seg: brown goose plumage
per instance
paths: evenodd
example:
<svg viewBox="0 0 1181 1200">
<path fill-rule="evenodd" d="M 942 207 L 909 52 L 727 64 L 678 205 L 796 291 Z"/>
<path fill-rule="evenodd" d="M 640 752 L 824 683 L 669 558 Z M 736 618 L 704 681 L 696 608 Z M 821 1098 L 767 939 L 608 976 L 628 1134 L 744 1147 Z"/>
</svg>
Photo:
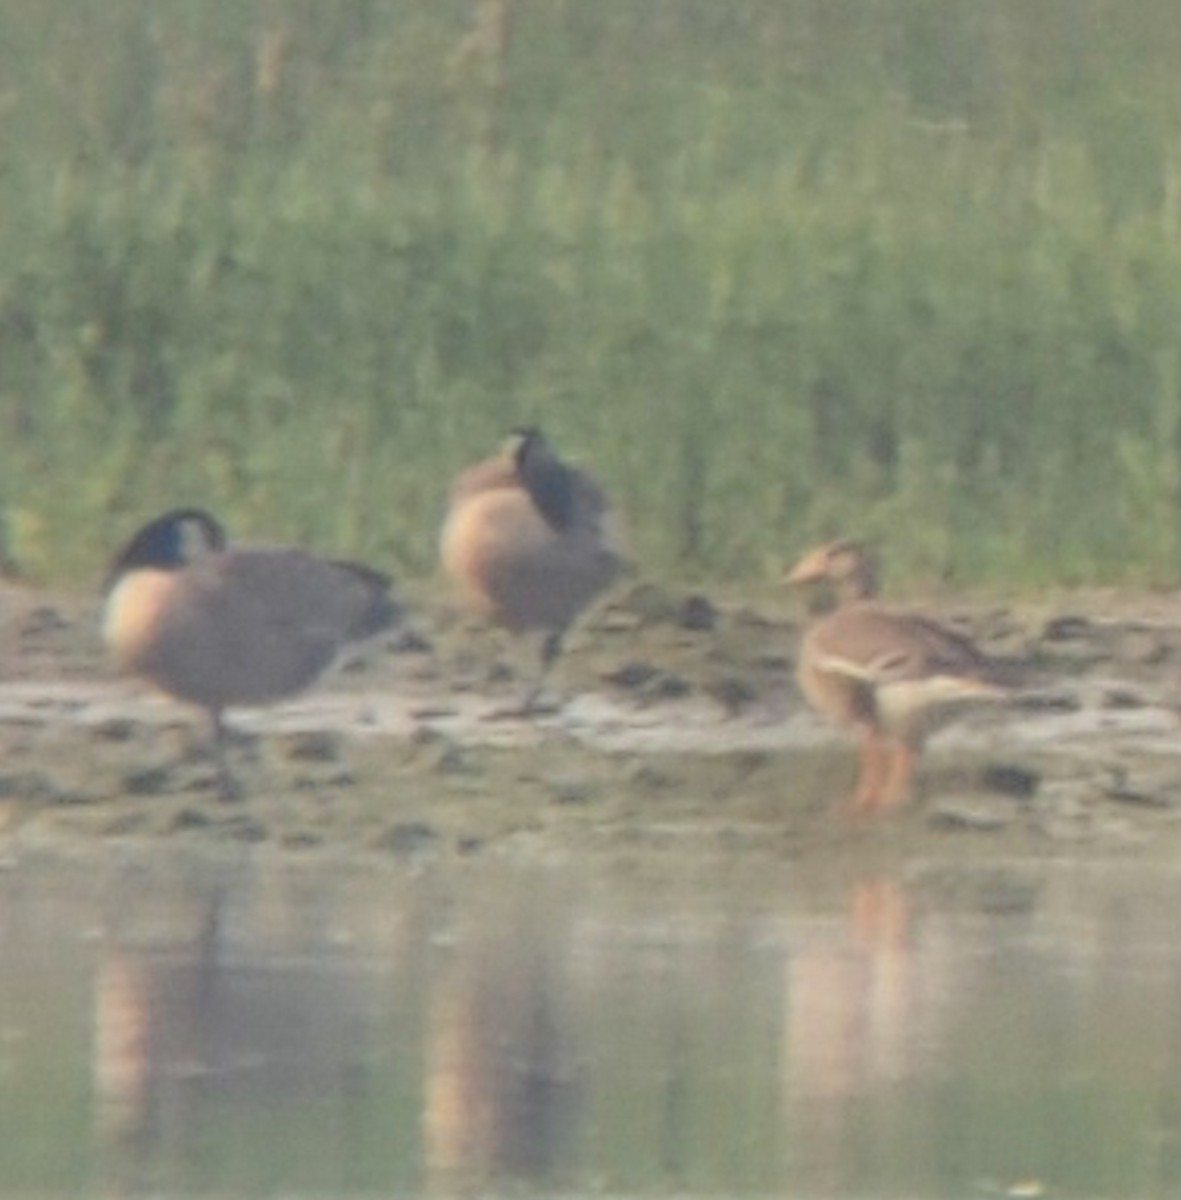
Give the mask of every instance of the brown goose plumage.
<svg viewBox="0 0 1181 1200">
<path fill-rule="evenodd" d="M 528 429 L 514 433 L 500 454 L 468 468 L 455 479 L 440 542 L 441 563 L 475 613 L 515 634 L 543 633 L 540 676 L 525 706 L 534 705 L 547 671 L 560 652 L 563 636 L 582 611 L 619 575 L 623 562 L 622 540 L 616 518 L 604 492 L 590 476 L 562 462 L 538 430 Z"/>
<path fill-rule="evenodd" d="M 202 707 L 211 718 L 220 787 L 227 798 L 237 791 L 225 762 L 223 713 L 228 707 L 261 705 L 291 696 L 312 685 L 350 645 L 370 638 L 394 623 L 399 612 L 389 595 L 390 579 L 365 567 L 321 559 L 291 548 L 227 548 L 223 527 L 203 510 L 181 509 L 166 514 L 141 528 L 117 555 L 107 576 L 104 636 L 119 666 L 177 699 Z"/>
<path fill-rule="evenodd" d="M 839 606 L 808 629 L 801 644 L 797 679 L 812 706 L 836 723 L 852 730 L 860 741 L 860 765 L 853 803 L 859 813 L 895 809 L 907 795 L 917 759 L 928 736 L 941 726 L 967 701 L 1001 698 L 1007 692 L 995 663 L 976 648 L 969 638 L 917 612 L 889 607 L 876 600 L 876 571 L 867 553 L 855 543 L 844 539 L 809 550 L 788 575 L 788 582 L 800 585 L 828 581 L 838 590 Z"/>
</svg>

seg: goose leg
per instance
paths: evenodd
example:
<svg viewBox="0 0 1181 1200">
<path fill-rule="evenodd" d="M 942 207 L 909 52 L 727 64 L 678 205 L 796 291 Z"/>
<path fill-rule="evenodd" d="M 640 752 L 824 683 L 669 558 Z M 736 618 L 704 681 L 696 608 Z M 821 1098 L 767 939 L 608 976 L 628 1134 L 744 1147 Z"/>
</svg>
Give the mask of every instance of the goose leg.
<svg viewBox="0 0 1181 1200">
<path fill-rule="evenodd" d="M 533 686 L 527 694 L 522 704 L 523 714 L 532 715 L 550 710 L 553 706 L 546 706 L 540 702 L 545 683 L 555 662 L 560 655 L 565 631 L 559 630 L 546 635 L 541 646 L 538 674 Z"/>
<path fill-rule="evenodd" d="M 905 800 L 909 791 L 919 753 L 918 748 L 906 742 L 901 741 L 896 743 L 888 767 L 883 787 L 877 800 L 877 809 L 882 812 L 895 811 Z"/>
<path fill-rule="evenodd" d="M 212 747 L 218 787 L 219 798 L 224 802 L 232 802 L 241 798 L 241 788 L 229 769 L 227 750 L 228 737 L 221 710 L 214 709 L 210 711 L 212 730 Z"/>
<path fill-rule="evenodd" d="M 876 730 L 868 730 L 861 737 L 859 775 L 852 802 L 853 812 L 858 815 L 876 811 L 878 804 L 890 750 Z"/>
<path fill-rule="evenodd" d="M 545 683 L 553 663 L 560 655 L 564 630 L 547 634 L 541 646 L 538 673 L 521 698 L 519 702 L 507 708 L 499 708 L 486 715 L 486 719 L 494 720 L 527 718 L 555 711 L 558 706 L 541 703 L 541 698 Z"/>
</svg>

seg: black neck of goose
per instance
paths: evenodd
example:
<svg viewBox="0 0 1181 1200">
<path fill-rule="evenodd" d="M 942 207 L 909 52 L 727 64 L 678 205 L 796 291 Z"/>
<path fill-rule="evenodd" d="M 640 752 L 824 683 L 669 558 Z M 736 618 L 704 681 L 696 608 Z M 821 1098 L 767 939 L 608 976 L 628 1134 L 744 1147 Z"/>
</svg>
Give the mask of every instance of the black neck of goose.
<svg viewBox="0 0 1181 1200">
<path fill-rule="evenodd" d="M 575 512 L 575 479 L 573 471 L 559 460 L 539 437 L 526 437 L 517 455 L 517 471 L 523 485 L 540 513 L 549 526 L 557 532 L 566 531 L 573 523 Z"/>
</svg>

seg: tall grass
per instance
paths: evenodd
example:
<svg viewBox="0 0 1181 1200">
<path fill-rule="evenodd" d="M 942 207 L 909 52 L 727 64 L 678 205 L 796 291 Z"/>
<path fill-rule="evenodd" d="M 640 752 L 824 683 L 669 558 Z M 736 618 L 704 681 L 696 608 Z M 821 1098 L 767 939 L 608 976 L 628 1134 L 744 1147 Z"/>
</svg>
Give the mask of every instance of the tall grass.
<svg viewBox="0 0 1181 1200">
<path fill-rule="evenodd" d="M 138 518 L 173 502 L 211 504 L 242 534 L 298 540 L 427 574 L 450 475 L 513 425 L 533 420 L 603 477 L 628 512 L 638 561 L 655 572 L 753 578 L 775 570 L 805 539 L 840 530 L 874 538 L 902 577 L 994 582 L 1172 581 L 1181 565 L 1181 35 L 1170 0 L 876 0 L 358 0 L 239 3 L 235 0 L 0 0 L 0 550 L 34 578 L 85 579 Z"/>
</svg>

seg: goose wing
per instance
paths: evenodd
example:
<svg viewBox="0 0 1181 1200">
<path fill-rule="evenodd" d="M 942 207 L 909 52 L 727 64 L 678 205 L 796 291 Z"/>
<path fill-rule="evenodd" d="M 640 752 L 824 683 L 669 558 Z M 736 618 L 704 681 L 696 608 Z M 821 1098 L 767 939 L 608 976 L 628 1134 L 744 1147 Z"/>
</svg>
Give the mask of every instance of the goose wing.
<svg viewBox="0 0 1181 1200">
<path fill-rule="evenodd" d="M 219 690 L 243 704 L 293 693 L 313 682 L 350 644 L 370 637 L 394 622 L 397 614 L 386 577 L 366 569 L 319 559 L 296 550 L 238 550 L 201 559 L 186 571 L 185 585 L 169 615 L 175 633 L 175 653 L 202 658 L 203 662 L 190 664 L 193 675 L 214 677 L 205 690 Z"/>
<path fill-rule="evenodd" d="M 816 668 L 876 687 L 935 678 L 954 678 L 989 685 L 992 678 L 991 662 L 967 636 L 923 614 L 884 607 L 874 603 L 848 605 L 821 621 L 809 635 L 809 651 Z"/>
</svg>

